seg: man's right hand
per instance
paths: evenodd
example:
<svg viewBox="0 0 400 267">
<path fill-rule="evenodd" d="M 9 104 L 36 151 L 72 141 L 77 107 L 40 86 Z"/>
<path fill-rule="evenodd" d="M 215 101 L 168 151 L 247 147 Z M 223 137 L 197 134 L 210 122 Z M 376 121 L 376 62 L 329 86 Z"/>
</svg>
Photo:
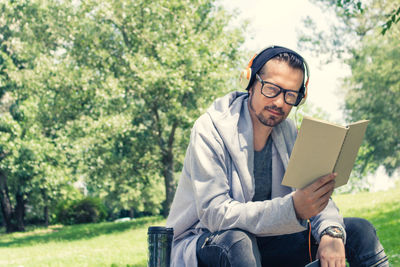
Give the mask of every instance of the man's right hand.
<svg viewBox="0 0 400 267">
<path fill-rule="evenodd" d="M 302 189 L 297 189 L 293 196 L 294 206 L 297 218 L 302 219 L 308 219 L 316 215 L 324 209 L 327 205 L 334 189 L 335 183 L 334 179 L 338 175 L 335 173 L 330 174 L 320 178 L 313 183 L 306 187 Z"/>
</svg>

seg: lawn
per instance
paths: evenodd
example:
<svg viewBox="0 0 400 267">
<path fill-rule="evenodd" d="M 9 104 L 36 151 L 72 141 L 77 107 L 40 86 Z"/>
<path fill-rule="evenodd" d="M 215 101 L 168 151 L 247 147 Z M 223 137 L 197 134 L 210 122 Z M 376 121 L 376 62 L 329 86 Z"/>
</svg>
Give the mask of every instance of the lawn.
<svg viewBox="0 0 400 267">
<path fill-rule="evenodd" d="M 146 217 L 127 222 L 114 223 L 110 222 L 106 223 L 78 225 L 62 227 L 63 226 L 54 226 L 49 229 L 39 228 L 24 233 L 0 234 L 0 266 L 75 266 L 107 266 L 120 267 L 146 266 L 147 252 L 147 229 L 149 225 L 161 225 L 166 222 L 160 217 Z"/>
<path fill-rule="evenodd" d="M 120 267 L 146 266 L 147 254 L 147 228 L 151 225 L 165 225 L 165 220 L 160 217 L 146 217 L 127 222 L 93 224 L 70 226 L 53 226 L 48 229 L 42 228 L 30 229 L 25 233 L 0 234 L 0 266 L 109 266 Z M 373 223 L 389 257 L 392 266 L 400 266 L 400 183 L 396 188 L 384 192 L 335 195 L 334 199 L 344 216 L 353 217 L 364 217 Z"/>
<path fill-rule="evenodd" d="M 400 183 L 397 183 L 396 188 L 386 191 L 371 193 L 363 192 L 365 193 L 339 195 L 335 195 L 333 198 L 341 211 L 341 214 L 346 217 L 361 217 L 367 219 L 375 226 L 377 233 L 389 259 L 392 267 L 400 267 Z"/>
</svg>

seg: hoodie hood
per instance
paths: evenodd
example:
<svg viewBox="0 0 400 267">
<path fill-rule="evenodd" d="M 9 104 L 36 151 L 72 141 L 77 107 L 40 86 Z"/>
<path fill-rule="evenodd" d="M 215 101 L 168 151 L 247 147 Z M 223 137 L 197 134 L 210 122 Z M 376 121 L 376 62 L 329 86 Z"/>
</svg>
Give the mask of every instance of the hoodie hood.
<svg viewBox="0 0 400 267">
<path fill-rule="evenodd" d="M 247 202 L 254 196 L 254 181 L 253 177 L 254 161 L 253 132 L 252 121 L 247 107 L 248 99 L 248 92 L 233 92 L 219 99 L 218 98 L 207 111 L 207 112 L 220 136 L 239 172 L 243 174 L 241 178 L 241 182 L 243 190 L 242 201 Z M 238 197 L 240 200 L 240 195 L 233 197 Z"/>
</svg>

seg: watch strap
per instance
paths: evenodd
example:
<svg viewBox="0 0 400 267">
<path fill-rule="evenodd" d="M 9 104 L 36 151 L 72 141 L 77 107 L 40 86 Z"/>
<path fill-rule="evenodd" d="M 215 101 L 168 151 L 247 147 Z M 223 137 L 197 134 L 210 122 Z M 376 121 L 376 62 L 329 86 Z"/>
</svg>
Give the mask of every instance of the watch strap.
<svg viewBox="0 0 400 267">
<path fill-rule="evenodd" d="M 343 231 L 340 227 L 334 226 L 330 226 L 323 230 L 320 236 L 321 239 L 323 235 L 328 235 L 335 238 L 341 238 L 344 243 L 345 241 L 344 233 Z"/>
</svg>

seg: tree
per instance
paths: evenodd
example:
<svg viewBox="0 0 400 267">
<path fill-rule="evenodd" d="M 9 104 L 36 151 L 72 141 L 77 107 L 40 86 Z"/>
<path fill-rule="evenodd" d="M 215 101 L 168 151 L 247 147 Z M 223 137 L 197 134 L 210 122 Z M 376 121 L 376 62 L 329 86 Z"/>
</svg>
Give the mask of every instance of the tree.
<svg viewBox="0 0 400 267">
<path fill-rule="evenodd" d="M 67 183 L 68 171 L 64 168 L 65 164 L 65 159 L 51 139 L 47 138 L 41 133 L 41 130 L 36 123 L 31 123 L 35 121 L 33 117 L 36 114 L 35 103 L 27 100 L 22 104 L 13 104 L 10 108 L 10 113 L 4 114 L 0 119 L 0 145 L 2 152 L 2 156 L 0 160 L 0 193 L 1 207 L 6 226 L 7 232 L 18 231 L 24 231 L 24 221 L 26 206 L 29 202 L 33 206 L 32 197 L 37 196 L 45 202 L 43 206 L 46 224 L 48 221 L 48 208 L 52 199 L 56 198 L 60 193 L 60 187 Z"/>
<path fill-rule="evenodd" d="M 355 16 L 358 14 L 363 13 L 364 9 L 362 1 L 358 0 L 338 0 L 333 2 L 336 2 L 336 7 L 343 9 L 345 15 L 350 17 L 351 16 Z M 382 29 L 381 30 L 382 35 L 383 35 L 393 26 L 391 25 L 397 24 L 400 20 L 400 5 L 396 6 L 393 1 L 393 9 L 389 12 L 385 14 L 386 20 L 383 25 L 381 25 Z M 334 1 L 330 1 L 331 3 Z"/>
<path fill-rule="evenodd" d="M 332 1 L 317 1 L 326 8 L 334 8 L 337 20 L 328 33 L 314 32 L 312 37 L 308 32 L 301 39 L 299 45 L 310 49 L 317 53 L 327 54 L 332 58 L 337 57 L 350 66 L 352 73 L 343 83 L 343 92 L 347 95 L 344 108 L 347 119 L 353 121 L 361 119 L 370 119 L 366 134 L 366 142 L 362 145 L 353 174 L 361 178 L 367 173 L 374 171 L 381 163 L 390 174 L 400 166 L 399 141 L 399 124 L 398 124 L 400 96 L 399 87 L 399 70 L 397 62 L 400 58 L 398 37 L 400 33 L 399 24 L 392 23 L 383 36 L 380 29 L 375 25 L 382 25 L 387 13 L 398 5 L 397 1 L 389 0 L 374 0 L 363 6 L 363 13 L 346 12 L 346 9 Z M 306 24 L 311 26 L 314 22 L 307 18 Z M 343 1 L 347 3 L 356 3 L 352 1 Z"/>
<path fill-rule="evenodd" d="M 82 3 L 81 11 L 87 14 L 82 16 L 90 19 L 80 22 L 85 24 L 86 30 L 75 37 L 71 52 L 78 64 L 101 72 L 104 82 L 115 81 L 113 90 L 120 90 L 121 97 L 114 98 L 115 103 L 112 107 L 121 112 L 130 112 L 131 120 L 130 138 L 137 141 L 128 145 L 140 155 L 146 155 L 149 151 L 152 155 L 139 161 L 149 161 L 154 163 L 137 164 L 135 167 L 143 166 L 141 173 L 148 171 L 147 166 L 152 166 L 164 179 L 166 201 L 163 206 L 163 213 L 167 216 L 175 189 L 174 172 L 181 168 L 175 159 L 182 157 L 187 143 L 188 132 L 194 120 L 208 103 L 223 92 L 227 82 L 231 79 L 238 62 L 240 45 L 243 40 L 240 29 L 231 29 L 227 27 L 230 19 L 224 10 L 215 6 L 212 1 L 161 1 L 107 1 L 100 5 L 95 1 Z"/>
<path fill-rule="evenodd" d="M 398 122 L 400 115 L 400 67 L 397 63 L 400 59 L 400 52 L 399 41 L 395 39 L 400 33 L 396 28 L 386 34 L 384 38 L 379 39 L 374 36 L 366 38 L 352 58 L 348 62 L 352 70 L 352 75 L 346 79 L 346 88 L 349 88 L 346 97 L 346 103 L 345 108 L 347 117 L 353 120 L 365 119 L 369 119 L 370 123 L 366 133 L 366 138 L 369 148 L 363 156 L 365 159 L 365 164 L 360 167 L 365 170 L 367 162 L 374 162 L 377 164 L 382 164 L 390 174 L 400 166 L 400 126 Z"/>
<path fill-rule="evenodd" d="M 57 46 L 55 36 L 50 33 L 54 30 L 49 25 L 55 25 L 56 17 L 49 16 L 57 10 L 29 1 L 10 1 L 0 3 L 1 14 L 0 19 L 0 63 L 0 92 L 3 97 L 7 97 L 9 103 L 2 104 L 2 113 L 0 119 L 0 148 L 2 156 L 0 160 L 0 202 L 7 232 L 24 231 L 24 220 L 27 204 L 35 205 L 31 199 L 43 199 L 45 221 L 48 222 L 48 205 L 60 192 L 60 187 L 66 184 L 68 170 L 64 166 L 65 159 L 56 144 L 37 120 L 39 112 L 38 100 L 44 95 L 37 94 L 38 85 L 36 72 L 46 56 L 51 54 Z"/>
<path fill-rule="evenodd" d="M 0 138 L 5 157 L 1 161 L 0 172 L 6 179 L 10 202 L 14 202 L 16 198 L 18 179 L 24 177 L 23 199 L 27 205 L 33 199 L 38 200 L 46 215 L 46 207 L 64 197 L 60 192 L 65 192 L 65 186 L 77 180 L 84 180 L 91 195 L 102 197 L 111 209 L 130 209 L 136 211 L 160 212 L 160 201 L 164 198 L 162 211 L 167 215 L 175 189 L 174 173 L 180 170 L 191 126 L 194 120 L 213 99 L 227 91 L 236 74 L 243 29 L 229 27 L 230 15 L 210 0 L 172 1 L 161 0 L 155 1 L 142 0 L 136 1 L 35 1 L 4 1 L 0 5 L 0 48 L 2 64 L 0 68 L 0 93 L 11 96 L 13 108 L 5 108 L 4 127 Z M 20 117 L 12 115 L 13 111 L 23 111 Z M 164 194 L 160 191 L 160 184 L 163 179 Z"/>
<path fill-rule="evenodd" d="M 328 30 L 321 30 L 321 25 L 317 25 L 311 17 L 307 17 L 304 21 L 304 30 L 300 34 L 298 45 L 301 49 L 305 49 L 310 51 L 317 57 L 325 56 L 320 60 L 325 63 L 332 61 L 334 59 L 344 60 L 351 57 L 352 52 L 366 36 L 374 35 L 378 38 L 384 38 L 384 36 L 379 36 L 379 31 L 383 31 L 382 25 L 390 24 L 390 31 L 397 31 L 400 26 L 399 24 L 386 22 L 387 16 L 392 13 L 394 9 L 400 8 L 396 0 L 375 0 L 365 3 L 357 0 L 311 0 L 326 14 L 327 20 L 326 19 Z M 390 15 L 390 21 L 394 17 Z M 398 21 L 397 17 L 394 21 Z"/>
</svg>

